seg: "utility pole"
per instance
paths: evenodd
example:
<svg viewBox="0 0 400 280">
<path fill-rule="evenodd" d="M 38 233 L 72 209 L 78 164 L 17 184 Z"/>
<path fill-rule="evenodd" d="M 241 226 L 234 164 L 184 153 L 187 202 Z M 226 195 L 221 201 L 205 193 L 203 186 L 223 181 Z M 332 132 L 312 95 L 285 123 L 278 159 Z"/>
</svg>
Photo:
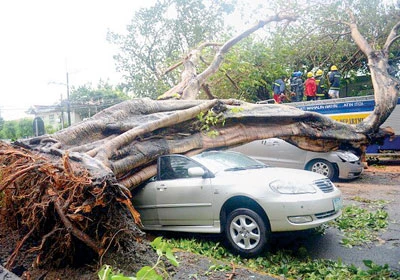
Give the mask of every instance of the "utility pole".
<svg viewBox="0 0 400 280">
<path fill-rule="evenodd" d="M 64 129 L 64 113 L 62 103 L 63 99 L 62 94 L 61 92 L 60 99 L 60 105 L 61 115 L 60 119 L 61 123 L 61 129 Z"/>
<path fill-rule="evenodd" d="M 71 118 L 70 105 L 69 88 L 69 76 L 67 71 L 66 73 L 66 78 L 67 94 L 67 110 L 68 122 L 68 126 L 71 126 Z"/>
</svg>

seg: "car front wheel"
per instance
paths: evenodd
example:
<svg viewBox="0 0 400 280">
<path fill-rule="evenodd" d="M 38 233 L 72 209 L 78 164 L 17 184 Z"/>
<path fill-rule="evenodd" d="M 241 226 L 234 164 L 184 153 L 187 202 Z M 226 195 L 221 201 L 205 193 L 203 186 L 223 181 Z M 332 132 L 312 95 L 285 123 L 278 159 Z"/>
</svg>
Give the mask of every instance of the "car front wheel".
<svg viewBox="0 0 400 280">
<path fill-rule="evenodd" d="M 327 177 L 331 180 L 334 180 L 336 176 L 336 172 L 335 168 L 332 163 L 329 162 L 325 160 L 319 159 L 318 160 L 314 160 L 310 162 L 308 166 L 308 170 L 316 173 L 321 174 Z"/>
<path fill-rule="evenodd" d="M 237 253 L 244 257 L 252 257 L 260 254 L 265 249 L 267 242 L 267 235 L 269 231 L 260 215 L 249 209 L 241 208 L 233 211 L 228 215 L 225 233 L 230 246 Z"/>
</svg>

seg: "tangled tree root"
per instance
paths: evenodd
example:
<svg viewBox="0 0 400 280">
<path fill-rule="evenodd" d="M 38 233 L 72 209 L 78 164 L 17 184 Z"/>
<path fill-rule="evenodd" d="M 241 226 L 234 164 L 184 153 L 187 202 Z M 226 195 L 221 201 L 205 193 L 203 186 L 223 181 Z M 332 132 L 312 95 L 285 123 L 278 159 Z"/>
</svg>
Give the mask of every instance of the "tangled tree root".
<svg viewBox="0 0 400 280">
<path fill-rule="evenodd" d="M 83 248 L 95 257 L 101 258 L 111 244 L 118 245 L 125 239 L 138 241 L 143 234 L 137 226 L 140 222 L 140 216 L 133 207 L 129 199 L 131 193 L 118 184 L 112 175 L 108 175 L 94 178 L 86 168 L 77 162 L 71 160 L 67 151 L 61 157 L 48 154 L 37 154 L 23 148 L 0 142 L 0 194 L 3 194 L 1 206 L 1 216 L 3 224 L 18 230 L 21 234 L 21 238 L 7 261 L 6 267 L 12 268 L 24 245 L 27 249 L 26 253 L 36 253 L 36 265 L 52 264 L 59 265 L 71 264 Z"/>
</svg>

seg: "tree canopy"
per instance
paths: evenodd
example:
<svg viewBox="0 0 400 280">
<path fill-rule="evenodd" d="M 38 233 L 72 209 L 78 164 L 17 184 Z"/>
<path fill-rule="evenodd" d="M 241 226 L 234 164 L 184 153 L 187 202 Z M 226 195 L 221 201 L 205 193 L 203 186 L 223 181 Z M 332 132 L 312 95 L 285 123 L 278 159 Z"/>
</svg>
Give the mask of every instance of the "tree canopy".
<svg viewBox="0 0 400 280">
<path fill-rule="evenodd" d="M 346 1 L 311 1 L 304 7 L 299 7 L 300 14 L 302 14 L 298 21 L 286 29 L 284 34 L 281 36 L 282 43 L 278 44 L 278 48 L 286 47 L 290 52 L 288 58 L 292 63 L 292 67 L 296 69 L 304 67 L 309 71 L 318 68 L 328 70 L 332 64 L 336 64 L 345 73 L 352 72 L 350 71 L 367 73 L 369 72 L 366 58 L 364 53 L 359 50 L 350 34 L 348 26 L 351 21 L 351 14 L 355 16 L 357 24 L 361 33 L 369 43 L 377 49 L 382 48 L 389 33 L 391 28 L 399 19 L 399 13 L 400 9 L 399 4 L 391 3 L 378 0 L 366 1 L 368 0 Z M 391 50 L 392 56 L 398 54 L 400 46 L 396 45 Z"/>
<path fill-rule="evenodd" d="M 1 123 L 0 124 L 0 139 L 8 139 L 14 141 L 18 139 L 31 137 L 34 136 L 33 127 L 33 119 L 29 118 L 22 118 L 24 119 L 17 120 L 5 121 Z"/>
<path fill-rule="evenodd" d="M 224 63 L 202 90 L 200 97 L 236 98 L 249 101 L 254 101 L 267 98 L 273 81 L 283 74 L 290 76 L 293 71 L 315 71 L 320 68 L 327 73 L 331 65 L 337 65 L 346 78 L 341 81 L 347 83 L 354 81 L 354 77 L 361 73 L 369 75 L 366 55 L 355 45 L 348 28 L 349 10 L 356 16 L 359 29 L 369 43 L 377 48 L 382 47 L 390 29 L 399 19 L 399 3 L 382 2 L 378 0 L 336 1 L 327 1 L 313 0 L 308 2 L 275 0 L 253 6 L 248 4 L 244 8 L 239 1 L 235 7 L 243 12 L 243 21 L 254 23 L 255 15 L 270 14 L 274 11 L 289 13 L 295 12 L 297 20 L 289 25 L 284 22 L 270 24 L 260 32 L 253 34 L 236 45 L 224 58 Z M 135 97 L 145 96 L 155 98 L 176 84 L 182 70 L 182 63 L 175 67 L 175 71 L 165 71 L 188 55 L 189 50 L 199 46 L 201 42 L 221 40 L 232 36 L 232 26 L 222 24 L 227 6 L 218 7 L 211 12 L 202 4 L 196 1 L 185 1 L 185 5 L 174 1 L 160 2 L 148 9 L 143 9 L 135 15 L 126 35 L 110 33 L 109 40 L 120 47 L 120 51 L 116 57 L 117 66 L 125 76 L 128 87 L 134 90 Z M 199 63 L 195 66 L 199 72 L 205 69 L 217 50 L 214 46 L 201 50 Z M 400 43 L 394 43 L 391 49 L 389 64 L 395 74 L 400 73 L 399 59 Z M 205 21 L 196 21 L 198 27 L 188 26 L 185 17 L 192 17 L 197 20 L 206 13 L 212 15 Z M 180 7 L 180 13 L 174 19 L 172 28 L 170 18 L 165 17 L 171 6 Z M 185 37 L 185 42 L 175 34 L 187 33 L 192 40 Z M 156 34 L 163 31 L 167 27 L 172 33 L 164 32 L 162 37 Z M 202 33 L 197 33 L 199 26 L 205 26 Z M 156 22 L 151 16 L 152 12 L 158 16 Z"/>
<path fill-rule="evenodd" d="M 128 99 L 130 99 L 130 96 L 124 92 L 124 90 L 120 87 L 114 87 L 107 82 L 100 81 L 94 89 L 90 84 L 83 85 L 78 87 L 71 90 L 70 100 L 72 108 L 76 112 L 80 115 L 81 119 L 84 119 L 92 116 L 104 109 Z"/>
<path fill-rule="evenodd" d="M 223 14 L 230 13 L 233 8 L 231 1 L 173 0 L 158 0 L 155 5 L 149 8 L 143 8 L 136 12 L 131 22 L 127 27 L 127 34 L 118 34 L 111 31 L 108 35 L 108 40 L 119 47 L 120 52 L 114 56 L 118 68 L 124 76 L 126 81 L 124 85 L 138 97 L 149 97 L 154 98 L 176 84 L 179 79 L 179 74 L 164 75 L 164 71 L 184 54 L 202 42 L 216 39 L 223 25 Z"/>
</svg>

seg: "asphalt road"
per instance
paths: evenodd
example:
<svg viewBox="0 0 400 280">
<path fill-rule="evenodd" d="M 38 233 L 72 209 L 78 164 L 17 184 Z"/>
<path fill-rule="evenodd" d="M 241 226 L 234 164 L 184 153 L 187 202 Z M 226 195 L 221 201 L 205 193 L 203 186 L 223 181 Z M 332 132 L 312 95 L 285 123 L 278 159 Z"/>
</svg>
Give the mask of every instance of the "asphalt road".
<svg viewBox="0 0 400 280">
<path fill-rule="evenodd" d="M 317 235 L 311 231 L 292 233 L 286 233 L 276 234 L 272 236 L 273 250 L 280 250 L 284 249 L 296 251 L 301 247 L 306 248 L 308 255 L 314 259 L 327 259 L 335 261 L 341 260 L 344 264 L 350 265 L 352 264 L 364 270 L 369 269 L 364 265 L 363 260 L 370 260 L 379 265 L 383 265 L 388 264 L 391 269 L 400 272 L 400 263 L 399 226 L 397 223 L 396 227 L 391 227 L 384 233 L 380 237 L 383 243 L 377 242 L 360 246 L 355 246 L 351 248 L 347 248 L 340 244 L 342 237 L 342 233 L 338 230 L 334 228 L 327 228 L 324 235 Z"/>
<path fill-rule="evenodd" d="M 375 242 L 361 246 L 356 246 L 352 248 L 346 248 L 339 243 L 342 238 L 341 232 L 333 228 L 329 228 L 326 232 L 326 234 L 306 243 L 306 247 L 313 258 L 331 259 L 336 260 L 340 259 L 347 264 L 353 264 L 364 269 L 366 269 L 362 260 L 370 260 L 379 265 L 383 265 L 388 264 L 391 269 L 396 270 L 400 272 L 400 201 L 396 199 L 385 206 L 385 210 L 389 213 L 389 225 L 386 231 L 379 234 L 379 240 Z"/>
<path fill-rule="evenodd" d="M 343 263 L 349 264 L 353 264 L 364 269 L 367 269 L 362 260 L 372 260 L 375 264 L 382 265 L 388 264 L 391 269 L 394 270 L 400 271 L 400 250 L 398 242 L 399 242 L 399 228 L 395 231 L 389 230 L 384 235 L 387 237 L 381 236 L 384 241 L 387 238 L 392 240 L 392 241 L 381 244 L 377 244 L 358 246 L 351 248 L 347 248 L 339 244 L 341 238 L 341 234 L 338 230 L 330 228 L 326 232 L 326 234 L 307 243 L 306 246 L 313 259 L 323 259 L 342 260 Z"/>
</svg>

